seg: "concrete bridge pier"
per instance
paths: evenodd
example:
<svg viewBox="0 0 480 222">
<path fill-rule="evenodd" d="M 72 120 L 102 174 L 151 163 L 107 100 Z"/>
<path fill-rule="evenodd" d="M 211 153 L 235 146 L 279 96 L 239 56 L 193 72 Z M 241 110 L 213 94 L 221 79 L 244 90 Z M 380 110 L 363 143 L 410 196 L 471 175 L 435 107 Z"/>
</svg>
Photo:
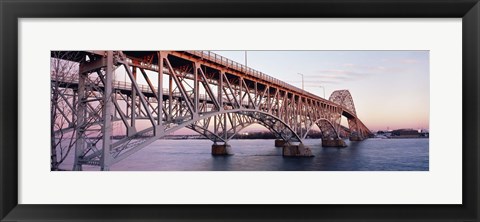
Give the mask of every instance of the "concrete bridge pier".
<svg viewBox="0 0 480 222">
<path fill-rule="evenodd" d="M 233 152 L 230 145 L 226 143 L 222 144 L 220 144 L 214 143 L 212 146 L 212 155 L 217 156 L 233 155 Z"/>
<path fill-rule="evenodd" d="M 366 138 L 364 138 L 360 136 L 350 136 L 349 139 L 351 141 L 362 141 Z"/>
<path fill-rule="evenodd" d="M 285 140 L 281 139 L 276 139 L 275 142 L 275 147 L 282 147 L 286 145 L 287 143 Z"/>
<path fill-rule="evenodd" d="M 312 157 L 314 156 L 312 153 L 311 149 L 303 144 L 304 143 L 301 143 L 297 145 L 285 144 L 283 147 L 283 156 L 292 157 Z"/>
<path fill-rule="evenodd" d="M 346 142 L 339 138 L 330 138 L 328 139 L 322 139 L 322 147 L 347 147 Z"/>
</svg>

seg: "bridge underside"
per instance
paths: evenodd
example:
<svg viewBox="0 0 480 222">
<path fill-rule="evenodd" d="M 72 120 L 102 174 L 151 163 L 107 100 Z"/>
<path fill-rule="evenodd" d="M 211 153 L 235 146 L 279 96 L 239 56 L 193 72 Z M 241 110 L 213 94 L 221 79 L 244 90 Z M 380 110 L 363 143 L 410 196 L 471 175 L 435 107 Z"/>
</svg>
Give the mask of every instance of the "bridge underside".
<svg viewBox="0 0 480 222">
<path fill-rule="evenodd" d="M 371 133 L 356 116 L 350 94 L 343 91 L 332 99 L 326 100 L 259 72 L 212 53 L 199 51 L 151 51 L 145 52 L 107 51 L 57 52 L 53 51 L 51 57 L 51 80 L 52 153 L 56 153 L 54 146 L 67 146 L 75 151 L 75 159 L 74 170 L 81 170 L 84 164 L 99 166 L 104 170 L 155 141 L 184 127 L 195 131 L 214 142 L 213 153 L 223 154 L 220 150 L 227 149 L 228 141 L 243 129 L 253 124 L 260 124 L 275 134 L 278 140 L 284 141 L 285 146 L 299 146 L 315 124 L 321 130 L 323 144 L 330 146 L 341 146 L 345 144 L 335 145 L 346 134 L 352 140 L 363 140 Z M 341 115 L 348 118 L 348 130 L 341 126 Z M 124 81 L 117 81 L 123 73 Z"/>
</svg>

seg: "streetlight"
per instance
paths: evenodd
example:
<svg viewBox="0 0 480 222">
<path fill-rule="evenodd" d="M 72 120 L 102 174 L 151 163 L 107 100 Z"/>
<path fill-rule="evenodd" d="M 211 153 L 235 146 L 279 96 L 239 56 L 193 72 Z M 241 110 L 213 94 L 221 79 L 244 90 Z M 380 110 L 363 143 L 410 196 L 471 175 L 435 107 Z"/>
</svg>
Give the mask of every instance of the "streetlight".
<svg viewBox="0 0 480 222">
<path fill-rule="evenodd" d="M 321 85 L 319 87 L 323 89 L 323 97 L 325 100 L 325 87 Z"/>
<path fill-rule="evenodd" d="M 247 51 L 245 49 L 245 66 L 247 66 Z"/>
<path fill-rule="evenodd" d="M 304 75 L 300 73 L 296 73 L 302 76 L 302 96 L 305 92 L 304 91 Z M 304 128 L 300 127 L 300 134 L 303 135 L 303 129 Z"/>
<path fill-rule="evenodd" d="M 302 76 L 302 89 L 304 92 L 304 75 L 300 73 L 296 73 Z"/>
</svg>

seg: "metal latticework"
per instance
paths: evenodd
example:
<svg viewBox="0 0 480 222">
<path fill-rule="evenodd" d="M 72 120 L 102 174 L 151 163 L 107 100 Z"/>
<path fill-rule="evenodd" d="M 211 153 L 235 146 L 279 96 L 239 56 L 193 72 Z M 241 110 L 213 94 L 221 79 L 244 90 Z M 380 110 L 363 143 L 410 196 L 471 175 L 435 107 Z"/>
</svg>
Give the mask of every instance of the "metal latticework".
<svg viewBox="0 0 480 222">
<path fill-rule="evenodd" d="M 331 95 L 329 99 L 330 101 L 335 102 L 335 103 L 340 105 L 347 110 L 356 115 L 356 112 L 353 100 L 351 95 L 349 91 L 347 90 L 335 90 Z"/>
<path fill-rule="evenodd" d="M 274 78 L 210 52 L 200 51 L 83 51 L 75 52 L 76 56 L 64 62 L 77 64 L 77 73 L 66 78 L 56 78 L 52 73 L 52 99 L 53 107 L 57 107 L 54 114 L 62 124 L 57 124 L 54 134 L 71 133 L 75 150 L 75 170 L 81 170 L 83 165 L 98 165 L 105 171 L 113 164 L 125 158 L 155 141 L 177 130 L 185 127 L 195 131 L 216 143 L 226 143 L 242 129 L 256 123 L 264 126 L 287 143 L 301 142 L 315 124 L 320 128 L 323 138 L 339 138 L 341 115 L 347 116 L 350 126 L 355 122 L 354 130 L 360 137 L 368 135 L 369 131 L 357 117 L 351 94 L 347 91 L 334 91 L 329 101 Z M 52 52 L 52 59 L 65 60 L 65 55 L 73 52 Z M 115 72 L 122 72 L 126 76 L 123 82 L 115 78 Z M 114 132 L 114 125 L 120 126 L 124 131 Z M 139 84 L 140 79 L 147 84 Z"/>
<path fill-rule="evenodd" d="M 346 116 L 348 120 L 349 131 L 351 140 L 362 140 L 371 134 L 370 130 L 356 117 L 356 111 L 352 96 L 348 90 L 337 90 L 332 93 L 329 100 L 339 105 L 343 110 L 342 115 Z"/>
</svg>

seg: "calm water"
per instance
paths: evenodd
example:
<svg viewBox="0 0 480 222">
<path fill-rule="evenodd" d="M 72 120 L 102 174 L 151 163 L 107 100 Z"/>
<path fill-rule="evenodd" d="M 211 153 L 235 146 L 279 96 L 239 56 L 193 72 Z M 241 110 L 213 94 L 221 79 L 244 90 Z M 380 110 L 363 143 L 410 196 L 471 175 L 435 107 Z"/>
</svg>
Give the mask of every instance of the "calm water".
<svg viewBox="0 0 480 222">
<path fill-rule="evenodd" d="M 348 148 L 323 148 L 319 139 L 307 139 L 304 143 L 311 148 L 315 157 L 283 157 L 281 148 L 274 147 L 274 140 L 230 140 L 234 155 L 228 156 L 211 156 L 211 149 L 212 142 L 208 140 L 160 140 L 141 150 L 122 161 L 112 166 L 110 170 L 129 171 L 221 171 L 225 170 L 236 171 L 299 171 L 303 170 L 316 171 L 429 171 L 429 139 L 369 139 L 359 142 L 351 142 L 347 140 Z M 71 170 L 71 161 L 67 161 L 63 167 Z"/>
</svg>

